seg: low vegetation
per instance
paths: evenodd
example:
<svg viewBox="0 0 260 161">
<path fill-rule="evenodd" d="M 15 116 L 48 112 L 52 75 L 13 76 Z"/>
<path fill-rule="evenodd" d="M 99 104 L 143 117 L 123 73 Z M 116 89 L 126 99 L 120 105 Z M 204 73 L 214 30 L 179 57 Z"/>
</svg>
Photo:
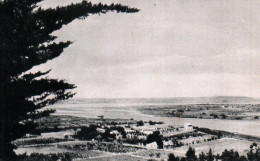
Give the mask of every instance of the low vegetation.
<svg viewBox="0 0 260 161">
<path fill-rule="evenodd" d="M 78 154 L 72 153 L 66 153 L 50 154 L 46 154 L 48 155 L 44 154 L 34 153 L 29 156 L 25 155 L 26 154 L 18 156 L 19 160 L 22 161 L 71 161 L 76 158 L 82 158 L 82 156 Z"/>
<path fill-rule="evenodd" d="M 207 154 L 206 154 L 203 152 L 200 153 L 199 156 L 196 156 L 195 153 L 195 149 L 194 149 L 190 147 L 186 153 L 185 157 L 177 157 L 172 153 L 171 152 L 168 156 L 168 161 L 212 161 L 216 160 L 227 161 L 259 161 L 260 159 L 260 149 L 253 149 L 258 146 L 256 145 L 258 144 L 254 143 L 250 146 L 250 150 L 247 154 L 247 156 L 240 156 L 238 152 L 233 150 L 234 149 L 228 150 L 224 150 L 221 155 L 217 154 L 218 155 L 213 155 L 211 148 Z"/>
<path fill-rule="evenodd" d="M 72 139 L 54 138 L 39 138 L 35 139 L 21 140 L 19 140 L 14 142 L 16 146 L 32 145 L 39 144 L 47 144 L 61 142 L 68 141 L 72 141 Z"/>
</svg>

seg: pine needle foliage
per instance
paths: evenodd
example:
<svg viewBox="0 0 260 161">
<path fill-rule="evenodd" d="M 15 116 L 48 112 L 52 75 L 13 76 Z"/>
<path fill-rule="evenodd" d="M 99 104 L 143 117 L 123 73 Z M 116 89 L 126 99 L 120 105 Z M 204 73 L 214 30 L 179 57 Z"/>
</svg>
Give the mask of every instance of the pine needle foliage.
<svg viewBox="0 0 260 161">
<path fill-rule="evenodd" d="M 62 7 L 43 9 L 37 5 L 43 0 L 2 0 L 0 3 L 0 19 L 1 23 L 0 28 L 0 103 L 0 160 L 15 160 L 14 150 L 15 146 L 11 144 L 12 141 L 25 135 L 26 133 L 33 132 L 37 126 L 33 120 L 49 115 L 55 110 L 38 110 L 44 107 L 55 103 L 60 100 L 71 98 L 74 94 L 71 90 L 77 87 L 63 80 L 53 79 L 48 78 L 47 75 L 50 71 L 31 73 L 28 74 L 28 70 L 37 65 L 40 65 L 61 55 L 64 49 L 68 47 L 72 42 L 68 41 L 64 42 L 59 42 L 55 41 L 57 37 L 52 35 L 53 32 L 62 28 L 62 26 L 68 24 L 78 18 L 83 19 L 87 18 L 90 14 L 103 14 L 109 11 L 132 13 L 140 11 L 136 8 L 132 8 L 118 4 L 113 4 L 109 5 L 103 4 L 93 4 L 84 0 L 80 3 L 72 4 Z"/>
</svg>

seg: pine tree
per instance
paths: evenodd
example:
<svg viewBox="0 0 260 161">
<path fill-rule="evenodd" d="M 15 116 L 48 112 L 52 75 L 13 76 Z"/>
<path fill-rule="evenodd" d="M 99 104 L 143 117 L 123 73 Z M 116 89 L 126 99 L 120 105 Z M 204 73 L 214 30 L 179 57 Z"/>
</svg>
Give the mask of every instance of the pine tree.
<svg viewBox="0 0 260 161">
<path fill-rule="evenodd" d="M 186 156 L 188 160 L 194 160 L 192 161 L 197 160 L 197 158 L 195 154 L 195 149 L 194 149 L 191 147 L 190 146 L 187 152 L 186 151 Z"/>
<path fill-rule="evenodd" d="M 68 99 L 75 94 L 70 91 L 76 86 L 63 80 L 51 79 L 46 76 L 50 71 L 41 71 L 34 73 L 24 74 L 29 70 L 34 66 L 42 64 L 59 56 L 63 51 L 67 47 L 72 43 L 70 41 L 64 42 L 55 42 L 56 37 L 50 34 L 54 31 L 59 30 L 62 26 L 71 22 L 77 18 L 86 18 L 89 14 L 104 13 L 109 11 L 124 12 L 131 13 L 139 10 L 118 4 L 114 4 L 108 5 L 99 3 L 94 5 L 90 2 L 84 1 L 80 3 L 68 5 L 69 6 L 43 9 L 36 5 L 43 0 L 0 0 L 0 22 L 1 20 L 0 31 L 1 36 L 0 41 L 0 92 L 0 160 L 15 160 L 13 150 L 15 146 L 11 144 L 12 141 L 23 136 L 27 133 L 33 131 L 37 126 L 33 120 L 44 116 L 48 116 L 54 110 L 43 111 L 38 109 L 55 103 L 60 100 Z"/>
<path fill-rule="evenodd" d="M 213 155 L 211 147 L 210 149 L 207 157 L 207 161 L 214 161 L 214 156 Z"/>
<path fill-rule="evenodd" d="M 206 157 L 207 158 L 205 154 L 203 153 L 205 152 L 201 152 L 199 155 L 199 161 L 206 161 Z"/>
<path fill-rule="evenodd" d="M 171 152 L 168 156 L 168 161 L 179 161 L 179 158 L 178 157 L 174 157 L 176 156 L 172 153 Z"/>
</svg>

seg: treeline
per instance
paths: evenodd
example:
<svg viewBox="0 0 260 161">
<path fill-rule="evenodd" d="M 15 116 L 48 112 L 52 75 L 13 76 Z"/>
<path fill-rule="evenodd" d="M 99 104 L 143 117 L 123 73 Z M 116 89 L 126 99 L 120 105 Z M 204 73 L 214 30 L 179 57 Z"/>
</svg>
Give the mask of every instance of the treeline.
<svg viewBox="0 0 260 161">
<path fill-rule="evenodd" d="M 185 157 L 177 157 L 172 153 L 168 155 L 168 161 L 212 161 L 216 160 L 227 161 L 260 161 L 260 149 L 257 149 L 257 145 L 258 144 L 254 143 L 250 146 L 250 150 L 247 154 L 247 156 L 240 156 L 238 152 L 233 150 L 224 150 L 221 155 L 217 154 L 218 155 L 214 155 L 211 149 L 210 149 L 208 153 L 201 152 L 198 157 L 197 155 L 196 157 L 195 151 L 196 150 L 190 147 L 186 153 Z"/>
<path fill-rule="evenodd" d="M 29 156 L 25 154 L 23 155 L 18 156 L 19 161 L 71 161 L 76 158 L 82 158 L 82 156 L 78 154 L 72 153 L 68 153 L 69 152 L 65 153 L 51 154 L 45 154 L 33 153 Z"/>
<path fill-rule="evenodd" d="M 250 149 L 250 150 L 247 154 L 247 156 L 240 156 L 238 152 L 233 150 L 224 150 L 221 155 L 217 154 L 218 155 L 214 155 L 211 149 L 210 149 L 208 153 L 201 152 L 198 157 L 195 153 L 195 149 L 194 149 L 190 147 L 189 148 L 186 153 L 185 157 L 178 157 L 176 156 L 172 153 L 168 155 L 168 161 L 213 161 L 217 160 L 222 161 L 259 161 L 260 159 L 260 149 L 256 149 L 254 148 L 258 145 L 257 144 L 253 145 L 253 143 Z M 22 161 L 70 161 L 77 158 L 84 158 L 81 155 L 73 153 L 65 153 L 49 154 L 45 154 L 33 153 L 29 156 L 25 154 L 19 156 L 19 160 Z M 160 153 L 159 153 L 155 155 L 157 155 L 158 158 L 160 155 Z M 116 147 L 111 147 L 109 148 L 113 149 Z M 117 147 L 121 149 L 122 152 L 122 147 Z M 94 143 L 93 146 L 95 146 Z M 111 146 L 113 145 L 112 143 Z M 84 146 L 83 149 L 85 148 Z"/>
<path fill-rule="evenodd" d="M 193 128 L 198 131 L 200 131 L 208 134 L 215 135 L 219 138 L 220 138 L 224 135 L 229 135 L 233 134 L 225 131 L 214 130 L 206 128 L 201 128 L 194 126 Z"/>
<path fill-rule="evenodd" d="M 72 139 L 55 138 L 54 138 L 36 138 L 38 139 L 19 140 L 14 142 L 15 145 L 19 147 L 20 146 L 28 145 L 43 144 L 47 144 L 61 142 L 68 141 L 72 141 Z"/>
</svg>

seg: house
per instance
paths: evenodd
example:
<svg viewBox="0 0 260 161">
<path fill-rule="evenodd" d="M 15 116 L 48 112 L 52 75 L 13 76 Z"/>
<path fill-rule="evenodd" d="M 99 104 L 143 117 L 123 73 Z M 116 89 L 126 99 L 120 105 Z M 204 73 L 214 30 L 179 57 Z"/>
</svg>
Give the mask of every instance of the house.
<svg viewBox="0 0 260 161">
<path fill-rule="evenodd" d="M 144 144 L 142 143 L 138 143 L 138 146 L 143 147 L 144 147 Z"/>
<path fill-rule="evenodd" d="M 129 140 L 130 139 L 134 138 L 135 134 L 133 133 L 130 133 L 126 134 L 126 136 Z"/>
<path fill-rule="evenodd" d="M 149 135 L 153 133 L 153 131 L 147 130 L 143 130 L 142 133 L 146 135 Z"/>
<path fill-rule="evenodd" d="M 172 126 L 168 126 L 167 129 L 167 131 L 172 132 L 176 129 Z"/>
<path fill-rule="evenodd" d="M 41 133 L 41 137 L 44 138 L 64 138 L 63 135 L 64 132 L 48 132 L 46 133 Z"/>
<path fill-rule="evenodd" d="M 142 126 L 141 128 L 139 127 L 135 130 L 137 130 L 146 135 L 152 134 L 153 132 L 158 130 L 158 128 L 154 126 Z"/>
<path fill-rule="evenodd" d="M 125 128 L 126 136 L 126 137 L 130 139 L 135 137 L 133 136 L 136 136 L 136 131 L 131 129 Z"/>
<path fill-rule="evenodd" d="M 100 133 L 105 133 L 105 129 L 101 128 L 97 128 L 97 131 Z"/>
<path fill-rule="evenodd" d="M 157 127 L 148 125 L 149 126 L 142 126 L 136 127 L 138 126 L 133 127 L 134 129 L 142 132 L 143 131 L 156 131 L 159 129 Z"/>
<path fill-rule="evenodd" d="M 185 123 L 184 126 L 184 130 L 187 131 L 192 131 L 193 129 L 193 125 L 189 123 Z"/>
<path fill-rule="evenodd" d="M 23 137 L 28 138 L 38 137 L 36 136 L 38 135 L 29 134 L 28 133 Z"/>
<path fill-rule="evenodd" d="M 176 131 L 180 132 L 185 130 L 184 126 L 183 126 L 176 128 Z"/>
<path fill-rule="evenodd" d="M 147 135 L 143 134 L 140 134 L 136 137 L 140 140 L 146 140 L 147 139 Z"/>
<path fill-rule="evenodd" d="M 173 146 L 173 144 L 172 140 L 168 140 L 170 141 L 163 141 L 163 143 L 164 147 L 168 148 Z"/>
<path fill-rule="evenodd" d="M 125 128 L 125 130 L 126 134 L 133 133 L 137 132 L 134 130 Z"/>
<path fill-rule="evenodd" d="M 62 135 L 63 138 L 73 138 L 74 134 L 75 136 L 75 131 L 73 130 L 68 130 L 70 131 L 65 131 Z"/>
<path fill-rule="evenodd" d="M 109 133 L 111 134 L 115 134 L 117 140 L 118 139 L 122 139 L 123 137 L 120 132 L 116 131 L 118 130 L 114 130 Z"/>
<path fill-rule="evenodd" d="M 153 142 L 146 145 L 147 150 L 148 149 L 157 149 L 158 147 L 157 143 L 155 142 Z"/>
</svg>

